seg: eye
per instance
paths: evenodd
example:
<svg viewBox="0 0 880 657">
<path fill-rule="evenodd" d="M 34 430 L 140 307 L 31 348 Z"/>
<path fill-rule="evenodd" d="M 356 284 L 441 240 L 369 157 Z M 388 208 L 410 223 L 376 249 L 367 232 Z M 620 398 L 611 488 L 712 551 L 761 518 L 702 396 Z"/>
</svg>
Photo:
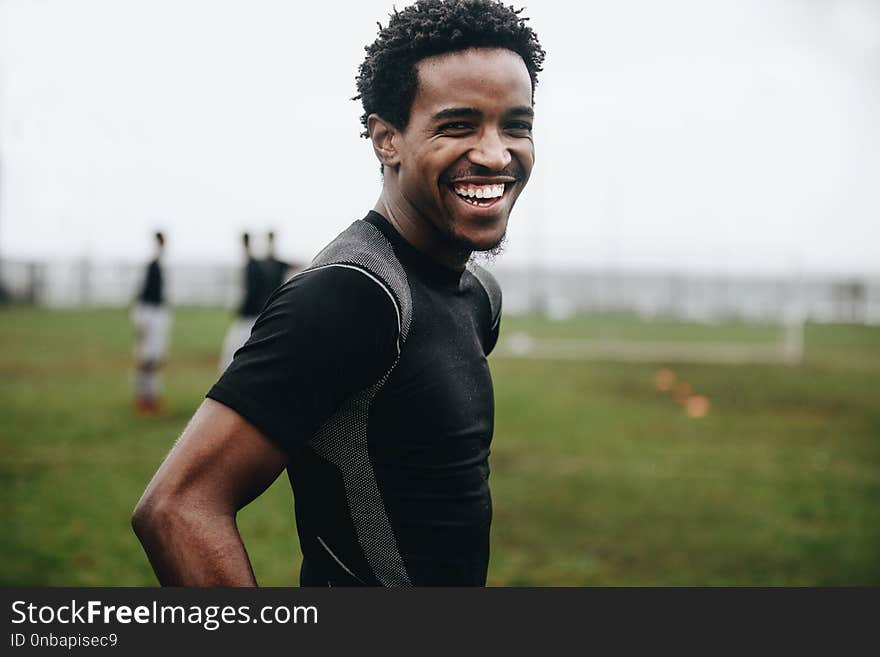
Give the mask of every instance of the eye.
<svg viewBox="0 0 880 657">
<path fill-rule="evenodd" d="M 464 121 L 447 122 L 438 127 L 438 131 L 442 133 L 461 134 L 471 131 L 473 127 L 471 123 Z"/>
<path fill-rule="evenodd" d="M 506 130 L 514 134 L 531 134 L 532 130 L 532 125 L 530 122 L 522 121 L 512 121 L 507 123 L 505 127 Z"/>
</svg>

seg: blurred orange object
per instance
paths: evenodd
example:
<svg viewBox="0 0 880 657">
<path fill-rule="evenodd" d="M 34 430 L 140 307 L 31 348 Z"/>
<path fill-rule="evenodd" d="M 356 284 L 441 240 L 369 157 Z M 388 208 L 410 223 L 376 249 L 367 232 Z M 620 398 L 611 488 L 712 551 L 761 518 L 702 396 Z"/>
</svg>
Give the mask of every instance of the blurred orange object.
<svg viewBox="0 0 880 657">
<path fill-rule="evenodd" d="M 693 395 L 684 402 L 684 408 L 687 415 L 692 418 L 698 418 L 705 417 L 708 413 L 711 405 L 709 400 L 707 397 L 699 395 Z"/>
<path fill-rule="evenodd" d="M 162 401 L 158 398 L 146 397 L 138 397 L 134 403 L 134 412 L 141 417 L 155 417 L 165 415 L 165 407 Z"/>
<path fill-rule="evenodd" d="M 674 393 L 674 398 L 676 402 L 680 403 L 684 403 L 690 397 L 693 390 L 691 385 L 685 382 L 680 382 L 675 386 Z"/>
<path fill-rule="evenodd" d="M 667 391 L 672 390 L 676 380 L 676 374 L 670 369 L 666 368 L 662 368 L 656 371 L 654 379 L 656 389 L 662 391 Z"/>
</svg>

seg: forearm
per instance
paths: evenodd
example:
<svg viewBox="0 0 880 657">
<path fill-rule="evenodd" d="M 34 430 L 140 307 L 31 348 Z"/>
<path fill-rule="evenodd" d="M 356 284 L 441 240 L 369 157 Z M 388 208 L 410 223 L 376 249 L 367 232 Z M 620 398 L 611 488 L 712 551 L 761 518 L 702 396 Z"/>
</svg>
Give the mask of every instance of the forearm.
<svg viewBox="0 0 880 657">
<path fill-rule="evenodd" d="M 160 584 L 164 586 L 209 587 L 214 586 L 257 586 L 254 573 L 233 516 L 221 513 L 208 513 L 198 509 L 168 512 L 144 511 L 135 515 L 133 522 L 135 532 L 141 542 Z"/>
<path fill-rule="evenodd" d="M 201 406 L 147 487 L 133 513 L 132 525 L 161 584 L 168 586 L 256 586 L 254 573 L 235 521 L 236 513 L 259 495 L 275 480 L 286 465 L 286 453 L 231 409 L 208 398 Z"/>
</svg>

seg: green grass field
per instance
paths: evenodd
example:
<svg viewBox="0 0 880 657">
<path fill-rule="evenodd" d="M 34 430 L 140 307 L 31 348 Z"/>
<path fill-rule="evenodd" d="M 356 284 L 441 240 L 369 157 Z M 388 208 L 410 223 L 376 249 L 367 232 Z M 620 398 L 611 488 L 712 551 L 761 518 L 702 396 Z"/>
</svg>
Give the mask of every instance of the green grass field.
<svg viewBox="0 0 880 657">
<path fill-rule="evenodd" d="M 489 585 L 579 585 L 880 585 L 880 329 L 858 326 L 807 326 L 805 360 L 801 366 L 674 365 L 676 375 L 712 401 L 708 417 L 689 418 L 671 396 L 654 388 L 654 372 L 664 363 L 632 364 L 492 358 L 496 395 L 496 429 L 491 459 L 494 515 Z M 177 309 L 172 352 L 166 378 L 169 415 L 155 420 L 131 414 L 128 381 L 132 340 L 125 310 L 51 310 L 0 308 L 0 474 L 5 508 L 12 512 L 0 537 L 0 585 L 141 586 L 156 582 L 129 524 L 129 514 L 151 476 L 214 379 L 217 354 L 230 314 L 221 310 Z M 284 477 L 239 514 L 239 524 L 261 585 L 297 585 L 299 561 L 290 489 Z M 562 322 L 506 317 L 502 329 L 552 337 L 612 337 L 624 339 L 692 341 L 774 339 L 770 328 L 735 326 L 708 327 L 670 323 L 645 324 L 630 318 L 578 318 Z"/>
</svg>

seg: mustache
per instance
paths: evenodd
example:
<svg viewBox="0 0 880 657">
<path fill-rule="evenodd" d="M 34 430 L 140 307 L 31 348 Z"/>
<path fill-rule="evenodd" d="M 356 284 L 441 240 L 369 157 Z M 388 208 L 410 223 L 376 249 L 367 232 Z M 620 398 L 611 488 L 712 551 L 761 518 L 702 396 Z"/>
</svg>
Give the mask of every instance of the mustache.
<svg viewBox="0 0 880 657">
<path fill-rule="evenodd" d="M 443 174 L 440 181 L 447 183 L 464 178 L 486 176 L 502 176 L 514 178 L 517 182 L 522 181 L 525 177 L 524 173 L 520 167 L 515 165 L 508 165 L 502 169 L 498 170 L 480 166 L 471 166 Z"/>
</svg>

